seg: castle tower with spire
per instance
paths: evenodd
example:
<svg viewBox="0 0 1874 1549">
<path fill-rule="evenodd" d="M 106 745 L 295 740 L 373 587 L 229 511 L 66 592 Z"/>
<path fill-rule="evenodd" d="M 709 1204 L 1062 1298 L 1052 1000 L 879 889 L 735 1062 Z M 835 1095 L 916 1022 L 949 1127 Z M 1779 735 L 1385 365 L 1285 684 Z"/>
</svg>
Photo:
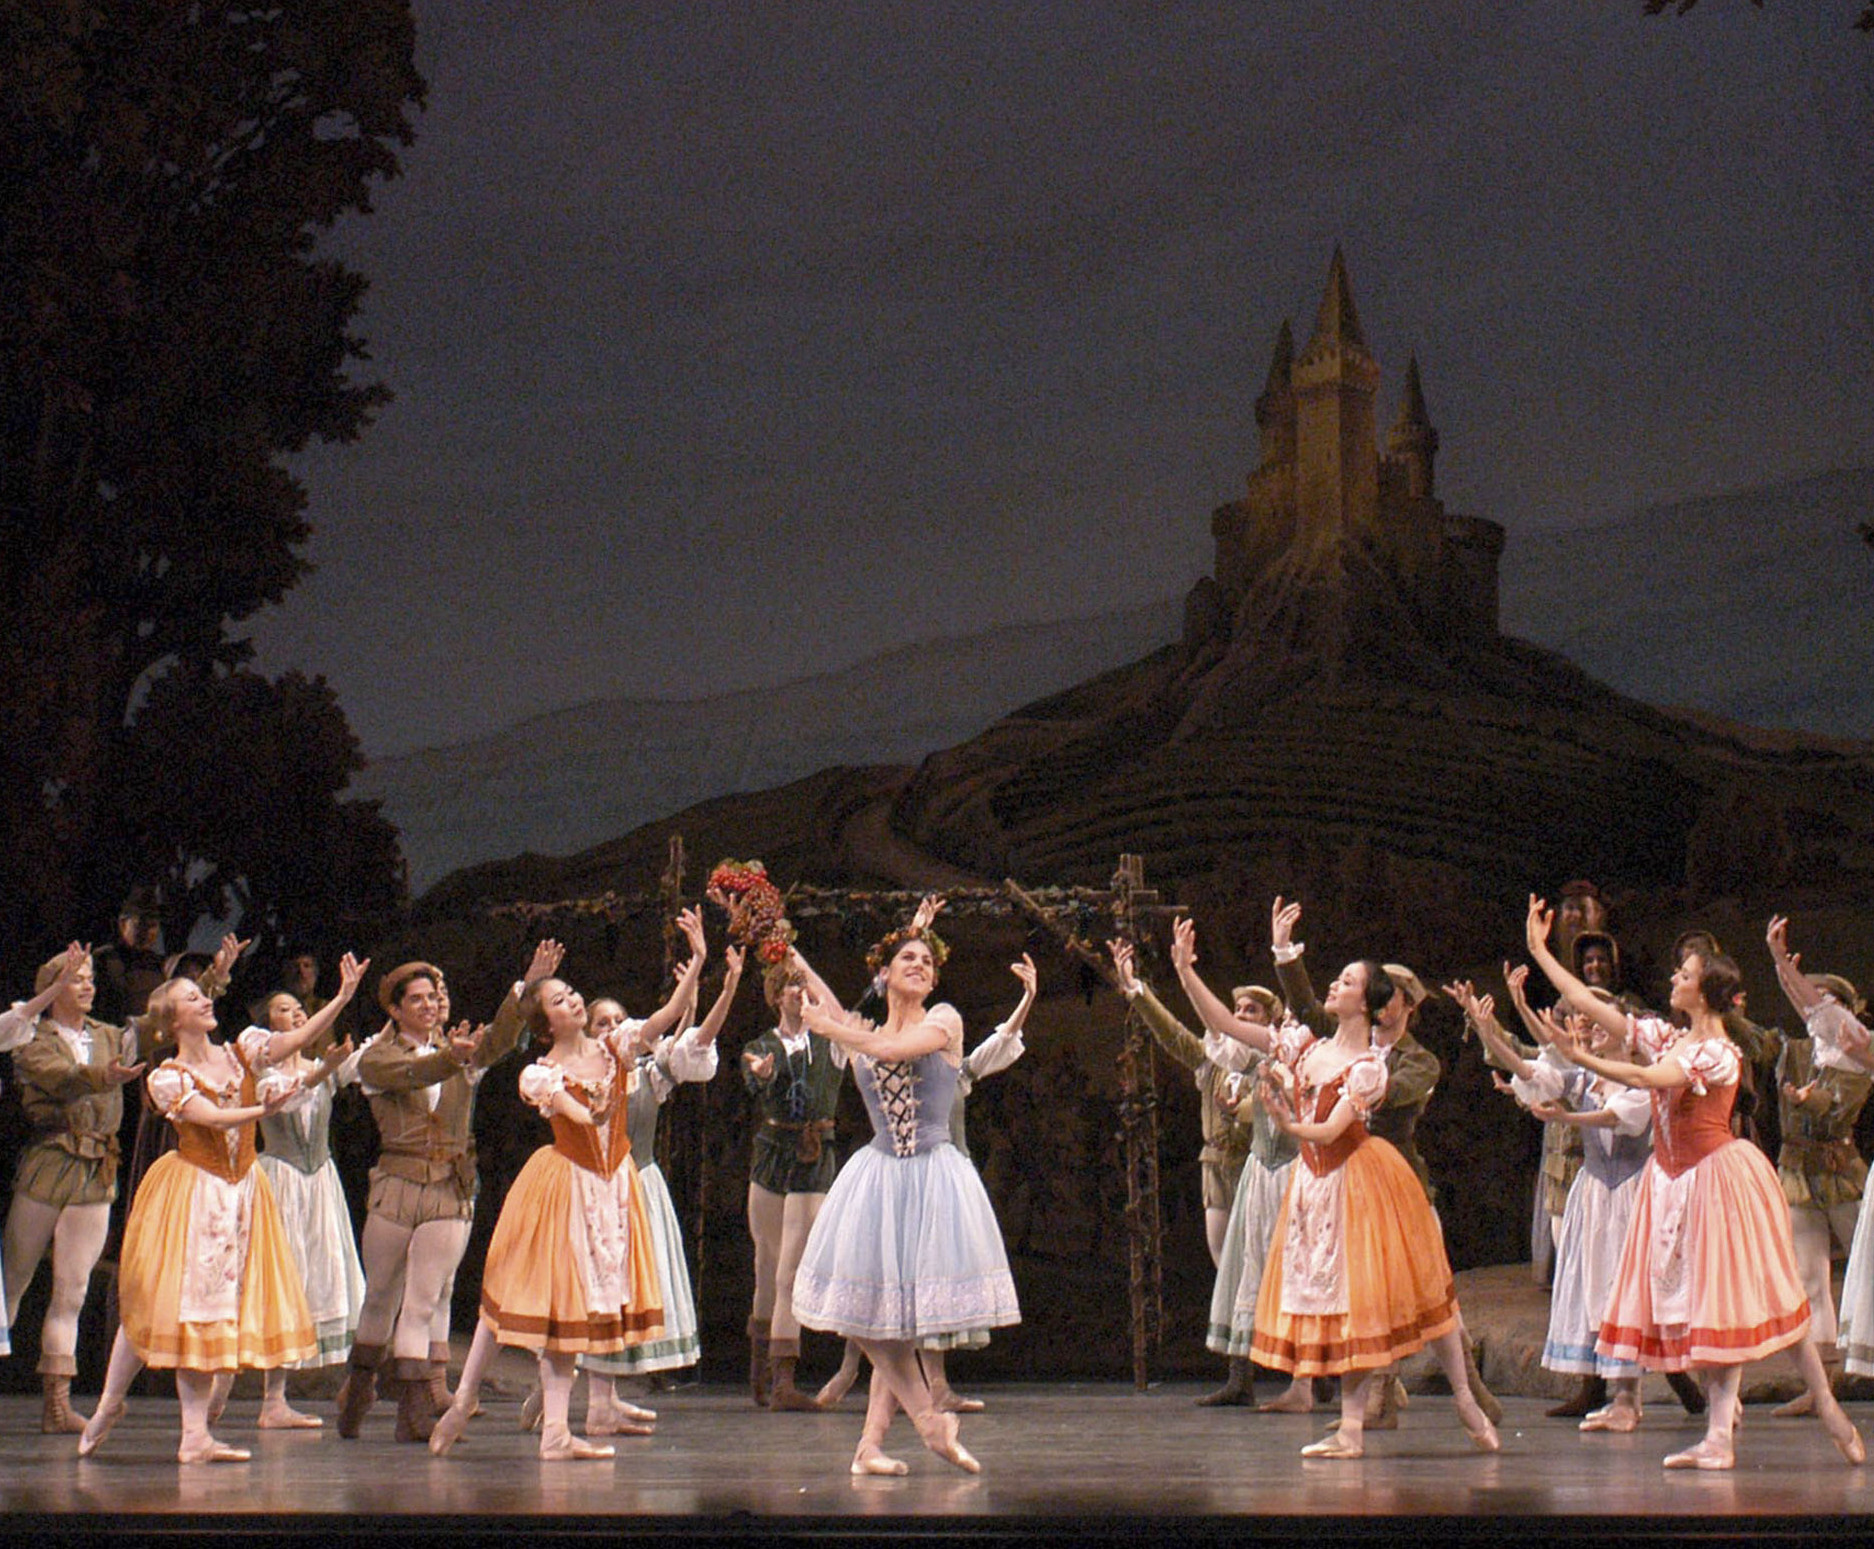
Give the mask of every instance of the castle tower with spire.
<svg viewBox="0 0 1874 1549">
<path fill-rule="evenodd" d="M 1310 337 L 1297 355 L 1289 322 L 1281 323 L 1264 388 L 1254 404 L 1260 447 L 1244 496 L 1212 514 L 1217 560 L 1201 606 L 1188 615 L 1230 635 L 1286 606 L 1301 622 L 1289 634 L 1331 654 L 1356 649 L 1359 642 L 1410 636 L 1442 652 L 1497 637 L 1497 566 L 1504 534 L 1495 522 L 1448 512 L 1434 490 L 1439 435 L 1430 418 L 1417 357 L 1409 359 L 1398 416 L 1381 451 L 1375 427 L 1381 370 L 1362 329 L 1344 256 L 1336 246 Z"/>
</svg>

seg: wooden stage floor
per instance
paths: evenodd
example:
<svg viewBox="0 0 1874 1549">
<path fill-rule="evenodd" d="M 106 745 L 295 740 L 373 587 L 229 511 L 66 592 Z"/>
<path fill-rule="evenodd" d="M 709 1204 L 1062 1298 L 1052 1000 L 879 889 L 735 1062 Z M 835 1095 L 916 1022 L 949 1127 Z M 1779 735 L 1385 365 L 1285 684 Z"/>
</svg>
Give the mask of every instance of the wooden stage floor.
<svg viewBox="0 0 1874 1549">
<path fill-rule="evenodd" d="M 1119 1385 L 984 1386 L 989 1412 L 965 1418 L 964 1437 L 985 1468 L 968 1477 L 924 1452 L 900 1418 L 890 1446 L 911 1468 L 904 1479 L 852 1479 L 846 1467 L 862 1417 L 857 1393 L 834 1414 L 771 1414 L 752 1409 L 739 1389 L 695 1386 L 660 1395 L 658 1436 L 620 1440 L 613 1462 L 543 1465 L 515 1426 L 516 1400 L 493 1397 L 450 1459 L 392 1442 L 389 1406 L 380 1405 L 355 1443 L 324 1432 L 257 1432 L 253 1402 L 234 1402 L 218 1434 L 255 1451 L 250 1464 L 180 1468 L 174 1401 L 137 1398 L 102 1452 L 81 1463 L 71 1438 L 40 1436 L 37 1399 L 0 1399 L 0 1526 L 14 1538 L 96 1540 L 118 1534 L 320 1539 L 343 1534 L 459 1543 L 528 1537 L 967 1537 L 973 1540 L 1104 1537 L 1308 1539 L 1497 1539 L 1518 1518 L 1525 1538 L 1858 1538 L 1874 1531 L 1874 1468 L 1847 1468 L 1813 1421 L 1772 1421 L 1762 1406 L 1749 1411 L 1734 1473 L 1666 1473 L 1659 1459 L 1695 1438 L 1699 1427 L 1670 1402 L 1649 1404 L 1647 1424 L 1634 1436 L 1579 1436 L 1570 1422 L 1543 1419 L 1538 1399 L 1508 1399 L 1503 1453 L 1487 1457 L 1471 1449 L 1446 1398 L 1416 1396 L 1397 1432 L 1374 1435 L 1361 1463 L 1305 1462 L 1297 1454 L 1325 1419 L 1194 1407 L 1195 1384 L 1166 1384 L 1141 1395 Z M 1874 1405 L 1849 1410 L 1874 1437 Z"/>
</svg>

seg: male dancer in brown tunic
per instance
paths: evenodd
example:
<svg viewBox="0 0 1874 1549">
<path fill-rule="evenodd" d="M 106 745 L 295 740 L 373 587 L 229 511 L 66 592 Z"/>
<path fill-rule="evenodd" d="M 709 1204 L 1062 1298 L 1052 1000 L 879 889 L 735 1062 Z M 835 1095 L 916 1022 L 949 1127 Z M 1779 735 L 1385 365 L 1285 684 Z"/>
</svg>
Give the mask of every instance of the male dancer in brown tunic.
<svg viewBox="0 0 1874 1549">
<path fill-rule="evenodd" d="M 472 1119 L 475 1093 L 483 1072 L 513 1049 L 523 1025 L 515 995 L 506 997 L 492 1027 L 444 1029 L 440 1023 L 442 974 L 434 965 L 415 960 L 390 970 L 379 983 L 379 1001 L 393 1022 L 361 1051 L 358 1072 L 380 1134 L 380 1155 L 371 1175 L 367 1220 L 359 1245 L 367 1287 L 347 1372 L 337 1397 L 340 1436 L 355 1438 L 377 1394 L 377 1375 L 389 1348 L 398 1400 L 397 1441 L 426 1441 L 440 1412 L 435 1393 L 447 1368 L 448 1347 L 432 1342 L 432 1323 L 468 1243 L 477 1185 Z M 556 943 L 541 943 L 526 977 L 528 984 L 555 972 L 561 955 Z"/>
</svg>

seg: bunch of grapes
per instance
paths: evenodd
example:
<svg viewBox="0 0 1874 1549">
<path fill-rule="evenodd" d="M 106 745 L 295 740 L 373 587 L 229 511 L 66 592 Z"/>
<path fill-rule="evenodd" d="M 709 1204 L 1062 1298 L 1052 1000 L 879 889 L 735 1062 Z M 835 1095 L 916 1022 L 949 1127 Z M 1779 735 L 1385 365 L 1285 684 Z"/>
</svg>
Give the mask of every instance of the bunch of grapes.
<svg viewBox="0 0 1874 1549">
<path fill-rule="evenodd" d="M 768 877 L 763 864 L 759 860 L 744 862 L 724 859 L 711 871 L 705 894 L 728 911 L 730 939 L 753 950 L 764 965 L 785 961 L 796 933 L 785 914 L 782 893 Z"/>
</svg>

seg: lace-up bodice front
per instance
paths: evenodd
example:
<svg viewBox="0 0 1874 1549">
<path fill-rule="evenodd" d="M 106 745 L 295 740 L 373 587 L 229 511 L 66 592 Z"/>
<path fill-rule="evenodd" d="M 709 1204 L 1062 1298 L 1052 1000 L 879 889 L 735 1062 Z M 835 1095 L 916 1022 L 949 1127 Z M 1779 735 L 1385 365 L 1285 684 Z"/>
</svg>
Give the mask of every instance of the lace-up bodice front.
<svg viewBox="0 0 1874 1549">
<path fill-rule="evenodd" d="M 861 1056 L 853 1060 L 857 1082 L 875 1132 L 871 1144 L 875 1148 L 900 1157 L 916 1155 L 950 1142 L 950 1114 L 958 1088 L 958 1068 L 950 1063 L 939 1050 L 910 1061 L 877 1061 Z"/>
</svg>

